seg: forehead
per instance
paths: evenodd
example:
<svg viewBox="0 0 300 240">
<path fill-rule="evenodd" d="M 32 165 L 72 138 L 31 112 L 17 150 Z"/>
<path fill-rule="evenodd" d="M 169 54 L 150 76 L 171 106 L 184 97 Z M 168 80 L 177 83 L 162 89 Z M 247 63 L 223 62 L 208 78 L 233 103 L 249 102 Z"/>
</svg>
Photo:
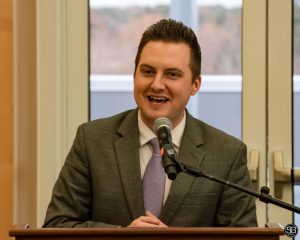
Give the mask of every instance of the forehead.
<svg viewBox="0 0 300 240">
<path fill-rule="evenodd" d="M 153 63 L 154 64 L 171 64 L 180 65 L 184 67 L 188 67 L 190 62 L 190 57 L 191 53 L 190 48 L 187 44 L 182 42 L 179 43 L 173 42 L 153 41 L 149 41 L 144 47 L 141 53 L 140 60 L 139 64 L 145 64 L 145 63 L 149 64 Z"/>
</svg>

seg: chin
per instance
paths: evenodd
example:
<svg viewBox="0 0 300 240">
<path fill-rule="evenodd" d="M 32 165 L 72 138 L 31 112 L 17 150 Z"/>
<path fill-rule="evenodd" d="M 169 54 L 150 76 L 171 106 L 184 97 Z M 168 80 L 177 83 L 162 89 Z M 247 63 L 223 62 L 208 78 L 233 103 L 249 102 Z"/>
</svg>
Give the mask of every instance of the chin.
<svg viewBox="0 0 300 240">
<path fill-rule="evenodd" d="M 168 115 L 169 114 L 156 114 L 152 116 L 153 121 L 154 121 L 159 118 L 166 117 L 164 118 L 169 118 Z"/>
<path fill-rule="evenodd" d="M 164 117 L 168 118 L 167 114 L 160 114 L 154 113 L 156 114 L 143 114 L 144 117 L 141 118 L 145 120 L 151 125 L 151 128 L 155 120 L 159 118 Z"/>
<path fill-rule="evenodd" d="M 169 118 L 171 121 L 171 119 L 172 111 L 171 113 L 172 108 L 166 106 L 162 106 L 158 108 L 157 106 L 156 110 L 153 106 L 148 107 L 146 104 L 146 106 L 141 104 L 142 107 L 139 108 L 141 112 L 145 119 L 154 121 L 155 120 L 158 118 L 163 117 Z"/>
</svg>

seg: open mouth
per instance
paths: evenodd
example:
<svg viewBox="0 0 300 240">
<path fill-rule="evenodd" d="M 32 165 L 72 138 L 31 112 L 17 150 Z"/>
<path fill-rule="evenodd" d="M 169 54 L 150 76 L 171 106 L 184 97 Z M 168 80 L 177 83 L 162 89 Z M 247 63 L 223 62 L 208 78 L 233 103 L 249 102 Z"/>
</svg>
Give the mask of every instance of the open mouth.
<svg viewBox="0 0 300 240">
<path fill-rule="evenodd" d="M 148 98 L 151 102 L 156 103 L 163 103 L 169 101 L 169 99 L 164 97 L 160 97 L 148 96 Z"/>
</svg>

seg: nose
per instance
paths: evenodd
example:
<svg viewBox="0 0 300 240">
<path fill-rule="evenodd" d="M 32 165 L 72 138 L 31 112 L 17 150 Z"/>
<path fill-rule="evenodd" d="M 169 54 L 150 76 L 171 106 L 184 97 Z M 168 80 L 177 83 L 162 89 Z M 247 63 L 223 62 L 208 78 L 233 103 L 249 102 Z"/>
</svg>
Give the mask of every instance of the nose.
<svg viewBox="0 0 300 240">
<path fill-rule="evenodd" d="M 163 75 L 159 74 L 156 74 L 151 84 L 151 88 L 156 91 L 160 91 L 165 89 L 164 78 L 163 80 Z"/>
</svg>

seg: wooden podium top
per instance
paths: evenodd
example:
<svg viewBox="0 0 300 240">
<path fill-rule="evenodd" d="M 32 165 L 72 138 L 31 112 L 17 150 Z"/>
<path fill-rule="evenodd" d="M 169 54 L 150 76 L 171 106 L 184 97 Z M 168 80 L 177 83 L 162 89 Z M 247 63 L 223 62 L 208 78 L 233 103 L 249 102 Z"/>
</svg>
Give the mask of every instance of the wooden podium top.
<svg viewBox="0 0 300 240">
<path fill-rule="evenodd" d="M 236 228 L 226 227 L 227 228 L 219 227 L 208 227 L 184 228 L 180 227 L 158 228 L 29 228 L 28 225 L 15 225 L 9 233 L 9 235 L 17 240 L 72 240 L 83 240 L 87 239 L 92 240 L 102 239 L 113 240 L 120 239 L 129 240 L 146 240 L 154 239 L 177 240 L 191 240 L 197 239 L 201 240 L 214 239 L 228 239 L 232 240 L 243 239 L 248 240 L 252 239 L 259 240 L 272 240 L 279 239 L 279 235 L 283 235 L 283 229 L 279 228 L 258 228 L 252 227 L 246 228 L 234 227 Z"/>
</svg>

